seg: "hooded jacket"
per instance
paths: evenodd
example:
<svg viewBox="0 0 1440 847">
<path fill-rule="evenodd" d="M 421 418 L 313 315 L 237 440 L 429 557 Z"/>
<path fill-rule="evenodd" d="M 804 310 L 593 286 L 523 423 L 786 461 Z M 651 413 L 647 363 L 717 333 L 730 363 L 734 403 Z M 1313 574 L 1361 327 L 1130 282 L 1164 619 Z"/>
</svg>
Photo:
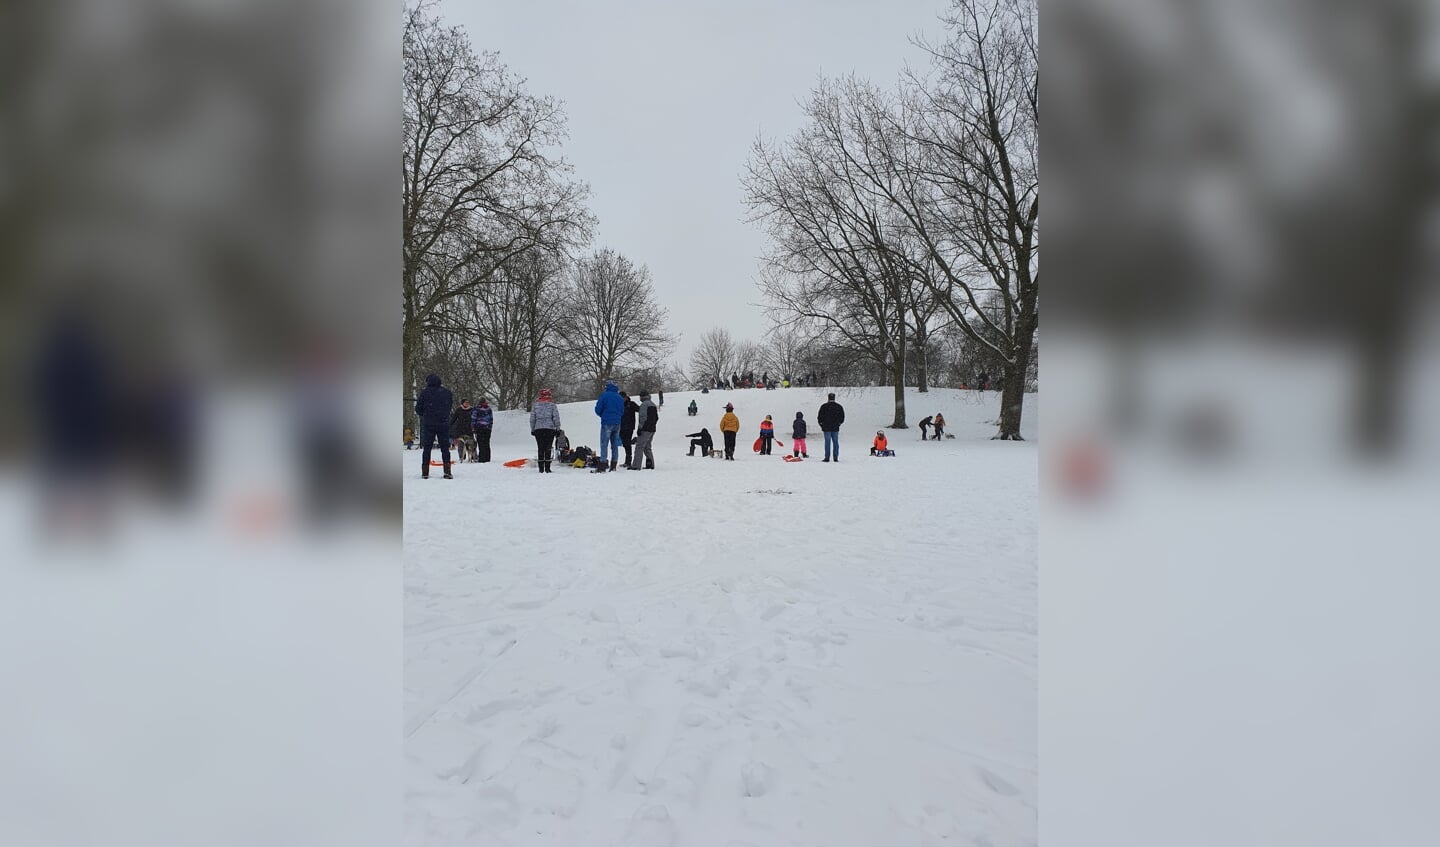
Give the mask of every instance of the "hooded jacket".
<svg viewBox="0 0 1440 847">
<path fill-rule="evenodd" d="M 416 399 L 414 409 L 424 426 L 432 431 L 448 437 L 449 422 L 453 403 L 453 396 L 450 390 L 442 385 L 440 376 L 432 373 L 426 377 L 427 387 L 420 392 Z"/>
<path fill-rule="evenodd" d="M 641 407 L 632 399 L 621 398 L 624 400 L 623 407 L 623 411 L 620 423 L 622 435 L 633 433 L 636 427 L 637 414 L 641 411 Z"/>
<path fill-rule="evenodd" d="M 803 413 L 797 413 L 792 425 L 792 438 L 796 440 L 802 440 L 806 438 L 807 429 L 807 425 L 803 418 Z"/>
<path fill-rule="evenodd" d="M 687 434 L 685 438 L 699 438 L 702 448 L 707 451 L 713 448 L 713 439 L 707 428 L 703 428 L 699 432 Z"/>
<path fill-rule="evenodd" d="M 874 440 L 873 447 L 876 451 L 882 451 L 886 450 L 888 446 L 888 442 L 886 438 L 883 434 L 878 434 Z"/>
<path fill-rule="evenodd" d="M 487 404 L 482 403 L 472 409 L 472 424 L 474 428 L 493 428 L 493 409 Z"/>
<path fill-rule="evenodd" d="M 602 424 L 608 426 L 620 426 L 624 410 L 624 400 L 620 397 L 618 386 L 613 382 L 607 382 L 604 390 L 596 402 L 594 409 L 596 415 L 600 417 Z"/>
<path fill-rule="evenodd" d="M 452 413 L 449 424 L 451 438 L 472 435 L 472 418 L 473 408 L 468 409 L 463 406 L 457 406 Z"/>
<path fill-rule="evenodd" d="M 723 432 L 734 432 L 738 433 L 740 426 L 738 418 L 732 411 L 727 411 L 720 421 L 720 430 Z"/>
<path fill-rule="evenodd" d="M 658 409 L 655 403 L 648 397 L 644 399 L 640 409 L 640 420 L 639 431 L 654 433 L 658 422 Z"/>
</svg>

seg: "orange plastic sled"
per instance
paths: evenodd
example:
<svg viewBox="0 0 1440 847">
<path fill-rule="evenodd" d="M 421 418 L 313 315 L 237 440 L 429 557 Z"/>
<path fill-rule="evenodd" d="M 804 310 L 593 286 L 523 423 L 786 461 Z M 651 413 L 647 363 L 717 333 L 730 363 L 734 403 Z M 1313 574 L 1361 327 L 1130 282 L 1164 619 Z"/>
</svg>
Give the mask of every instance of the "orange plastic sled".
<svg viewBox="0 0 1440 847">
<path fill-rule="evenodd" d="M 521 458 L 503 463 L 505 467 L 514 468 L 520 468 L 525 466 L 528 461 L 528 458 Z"/>
</svg>

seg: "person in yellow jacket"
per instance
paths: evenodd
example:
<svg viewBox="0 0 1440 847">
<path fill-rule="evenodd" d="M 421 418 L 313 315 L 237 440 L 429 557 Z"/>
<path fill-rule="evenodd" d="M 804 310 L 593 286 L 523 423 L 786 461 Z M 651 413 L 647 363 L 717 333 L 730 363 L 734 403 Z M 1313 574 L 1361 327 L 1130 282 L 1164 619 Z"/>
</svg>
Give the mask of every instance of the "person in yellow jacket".
<svg viewBox="0 0 1440 847">
<path fill-rule="evenodd" d="M 733 404 L 727 403 L 725 407 L 726 413 L 721 417 L 720 426 L 724 440 L 725 459 L 733 462 L 737 435 L 740 428 L 739 418 L 733 412 Z"/>
</svg>

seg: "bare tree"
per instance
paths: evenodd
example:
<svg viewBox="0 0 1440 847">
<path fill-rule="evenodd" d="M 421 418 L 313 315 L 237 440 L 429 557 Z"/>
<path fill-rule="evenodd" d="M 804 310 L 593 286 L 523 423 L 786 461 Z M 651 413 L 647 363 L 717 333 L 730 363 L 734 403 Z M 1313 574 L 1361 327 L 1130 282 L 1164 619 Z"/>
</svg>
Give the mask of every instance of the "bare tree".
<svg viewBox="0 0 1440 847">
<path fill-rule="evenodd" d="M 698 381 L 703 380 L 706 386 L 712 386 L 715 379 L 727 379 L 734 368 L 738 367 L 737 352 L 736 345 L 729 331 L 722 328 L 713 328 L 702 335 L 690 358 L 691 377 Z"/>
<path fill-rule="evenodd" d="M 763 368 L 777 379 L 796 378 L 805 364 L 809 341 L 800 326 L 792 323 L 773 326 L 762 345 L 760 360 Z"/>
<path fill-rule="evenodd" d="M 1023 400 L 1038 324 L 1039 226 L 1037 6 L 1034 0 L 954 0 L 945 20 L 952 36 L 940 45 L 922 44 L 933 57 L 934 73 L 928 80 L 911 75 L 899 113 L 870 103 L 870 123 L 877 133 L 898 136 L 899 142 L 886 147 L 889 158 L 866 164 L 925 250 L 925 265 L 917 277 L 926 283 L 961 331 L 975 343 L 991 348 L 1004 365 L 998 439 L 1019 440 Z M 998 315 L 986 307 L 987 300 L 998 306 Z"/>
<path fill-rule="evenodd" d="M 566 324 L 566 334 L 571 354 L 584 369 L 598 391 L 606 378 L 617 376 L 620 369 L 645 367 L 663 359 L 674 348 L 674 339 L 664 331 L 668 313 L 656 300 L 647 269 L 611 249 L 602 249 L 575 264 L 571 315 Z"/>
<path fill-rule="evenodd" d="M 756 142 L 744 181 L 754 219 L 765 222 L 772 240 L 761 287 L 781 321 L 810 321 L 822 327 L 833 344 L 839 338 L 891 373 L 896 414 L 890 426 L 905 429 L 905 377 L 908 312 L 912 304 L 916 270 L 924 265 L 922 245 L 913 238 L 876 180 L 893 182 L 896 178 L 866 165 L 871 157 L 868 148 L 878 142 L 867 123 L 857 120 L 852 102 L 857 83 L 822 82 L 805 106 L 810 123 L 782 149 Z"/>
<path fill-rule="evenodd" d="M 588 188 L 569 179 L 570 166 L 547 152 L 565 138 L 564 119 L 557 102 L 528 94 L 493 53 L 475 54 L 462 29 L 442 26 L 424 3 L 406 8 L 403 38 L 402 274 L 403 315 L 403 351 L 405 378 L 414 387 L 423 344 L 433 333 L 458 331 L 447 319 L 465 311 L 451 308 L 457 299 L 472 297 L 512 258 L 539 245 L 560 250 L 586 239 L 593 221 L 582 205 Z"/>
</svg>

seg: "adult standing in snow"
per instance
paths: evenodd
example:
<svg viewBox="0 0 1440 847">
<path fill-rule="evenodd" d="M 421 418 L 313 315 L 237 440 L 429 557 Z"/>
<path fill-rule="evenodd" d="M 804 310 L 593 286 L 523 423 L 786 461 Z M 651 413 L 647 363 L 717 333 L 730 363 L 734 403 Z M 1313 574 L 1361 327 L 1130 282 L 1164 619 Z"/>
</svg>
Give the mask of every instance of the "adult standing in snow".
<svg viewBox="0 0 1440 847">
<path fill-rule="evenodd" d="M 664 401 L 664 395 L 663 390 L 658 390 L 658 402 L 660 407 L 663 407 Z"/>
<path fill-rule="evenodd" d="M 933 419 L 931 416 L 927 416 L 921 420 L 918 425 L 922 432 L 922 441 L 927 440 L 928 431 L 932 424 Z"/>
<path fill-rule="evenodd" d="M 481 397 L 472 414 L 472 425 L 476 439 L 477 461 L 481 463 L 488 463 L 491 459 L 490 441 L 493 427 L 493 410 L 488 404 L 485 398 Z"/>
<path fill-rule="evenodd" d="M 594 412 L 601 420 L 599 456 L 602 465 L 598 470 L 615 471 L 618 461 L 618 448 L 620 444 L 620 428 L 623 417 L 625 400 L 621 396 L 617 385 L 612 381 L 607 381 L 604 390 L 594 406 Z"/>
<path fill-rule="evenodd" d="M 761 442 L 760 455 L 771 455 L 774 438 L 774 427 L 772 416 L 767 415 L 760 425 L 760 438 Z"/>
<path fill-rule="evenodd" d="M 449 424 L 450 434 L 455 443 L 457 450 L 457 462 L 466 462 L 467 456 L 473 461 L 475 454 L 475 443 L 473 434 L 471 413 L 472 409 L 468 399 L 462 399 L 460 406 L 453 411 Z"/>
<path fill-rule="evenodd" d="M 551 473 L 551 451 L 556 434 L 562 429 L 557 406 L 553 403 L 550 389 L 541 389 L 538 398 L 532 406 L 530 417 L 530 426 L 532 434 L 536 438 L 539 473 Z"/>
<path fill-rule="evenodd" d="M 441 379 L 437 374 L 432 373 L 426 376 L 426 388 L 421 390 L 415 401 L 414 409 L 421 422 L 422 462 L 422 478 L 428 480 L 433 444 L 438 438 L 444 469 L 444 477 L 452 480 L 449 438 L 449 425 L 453 396 L 448 388 L 443 387 Z"/>
<path fill-rule="evenodd" d="M 844 411 L 843 406 L 836 402 L 834 393 L 829 393 L 827 402 L 821 406 L 817 415 L 817 421 L 823 433 L 825 457 L 822 462 L 831 462 L 833 453 L 833 460 L 838 462 L 840 453 L 838 436 L 839 430 L 844 421 Z"/>
<path fill-rule="evenodd" d="M 803 412 L 798 411 L 792 424 L 792 448 L 794 457 L 808 458 L 806 439 L 807 431 L 807 425 L 803 417 Z"/>
<path fill-rule="evenodd" d="M 990 381 L 989 374 L 983 371 L 979 373 L 977 381 L 978 382 L 979 390 L 984 391 L 988 390 Z"/>
<path fill-rule="evenodd" d="M 620 437 L 625 453 L 623 464 L 627 469 L 631 465 L 632 453 L 632 447 L 636 425 L 636 417 L 640 410 L 640 405 L 630 398 L 627 392 L 620 390 L 620 395 L 623 401 L 623 409 L 620 426 Z"/>
<path fill-rule="evenodd" d="M 639 430 L 636 440 L 633 462 L 627 462 L 627 467 L 631 470 L 641 470 L 640 461 L 644 458 L 644 469 L 655 469 L 652 445 L 658 421 L 658 410 L 647 391 L 642 390 L 639 420 Z"/>
<path fill-rule="evenodd" d="M 737 434 L 740 427 L 738 418 L 733 411 L 733 404 L 727 403 L 725 407 L 726 411 L 721 420 L 720 427 L 724 440 L 725 459 L 733 461 Z"/>
<path fill-rule="evenodd" d="M 689 456 L 694 456 L 696 447 L 701 448 L 701 455 L 704 457 L 709 457 L 713 451 L 713 439 L 707 428 L 703 428 L 699 432 L 687 434 L 686 437 L 691 439 L 690 444 Z"/>
</svg>

